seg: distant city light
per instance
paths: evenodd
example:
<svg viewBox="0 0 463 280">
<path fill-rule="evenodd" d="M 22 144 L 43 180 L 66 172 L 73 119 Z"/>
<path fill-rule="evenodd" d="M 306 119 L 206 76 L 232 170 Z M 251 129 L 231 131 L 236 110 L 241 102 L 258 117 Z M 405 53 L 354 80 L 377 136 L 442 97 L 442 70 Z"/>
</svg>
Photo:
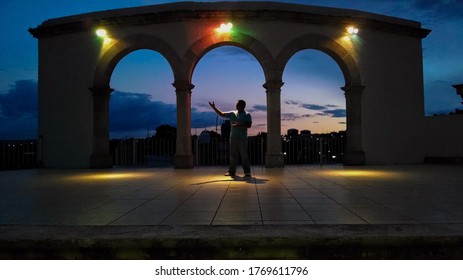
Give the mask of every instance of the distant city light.
<svg viewBox="0 0 463 280">
<path fill-rule="evenodd" d="M 353 35 L 357 35 L 359 31 L 359 29 L 353 26 L 350 26 L 346 28 L 348 33 L 348 34 Z"/>
<path fill-rule="evenodd" d="M 216 32 L 223 33 L 227 33 L 231 32 L 232 27 L 233 29 L 233 24 L 230 22 L 226 23 L 222 23 L 219 28 L 215 29 L 218 31 Z"/>
<path fill-rule="evenodd" d="M 107 37 L 107 31 L 104 29 L 100 29 L 96 30 L 96 35 L 103 38 L 106 37 Z"/>
</svg>

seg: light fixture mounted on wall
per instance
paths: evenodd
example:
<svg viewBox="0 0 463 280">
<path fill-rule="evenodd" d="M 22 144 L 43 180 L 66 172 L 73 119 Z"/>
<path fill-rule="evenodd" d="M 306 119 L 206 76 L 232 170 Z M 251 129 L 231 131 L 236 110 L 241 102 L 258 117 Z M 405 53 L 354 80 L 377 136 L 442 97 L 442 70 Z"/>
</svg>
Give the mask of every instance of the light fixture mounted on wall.
<svg viewBox="0 0 463 280">
<path fill-rule="evenodd" d="M 223 23 L 217 28 L 216 29 L 217 32 L 222 33 L 230 33 L 233 27 L 233 24 L 230 22 L 226 23 Z"/>
<path fill-rule="evenodd" d="M 105 29 L 99 28 L 101 29 L 97 29 L 95 33 L 96 33 L 97 36 L 103 38 L 107 37 L 107 31 Z"/>
<path fill-rule="evenodd" d="M 349 35 L 357 35 L 359 31 L 359 29 L 357 27 L 353 26 L 348 26 L 346 29 Z"/>
</svg>

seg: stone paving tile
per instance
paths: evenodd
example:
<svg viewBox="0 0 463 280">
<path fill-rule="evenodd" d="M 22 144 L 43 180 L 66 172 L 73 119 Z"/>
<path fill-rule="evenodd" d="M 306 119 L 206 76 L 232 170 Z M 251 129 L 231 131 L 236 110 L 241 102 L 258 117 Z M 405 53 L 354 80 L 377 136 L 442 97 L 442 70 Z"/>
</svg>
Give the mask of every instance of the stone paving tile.
<svg viewBox="0 0 463 280">
<path fill-rule="evenodd" d="M 106 170 L 53 170 L 47 169 L 4 171 L 0 172 L 0 224 L 47 225 L 239 225 L 298 224 L 434 224 L 463 222 L 463 173 L 460 166 L 444 166 L 418 165 L 414 166 L 375 166 L 355 167 L 333 166 L 288 166 L 284 168 L 271 168 L 253 167 L 253 177 L 238 176 L 234 178 L 225 177 L 226 167 L 199 167 L 189 170 L 165 168 L 114 169 Z"/>
</svg>

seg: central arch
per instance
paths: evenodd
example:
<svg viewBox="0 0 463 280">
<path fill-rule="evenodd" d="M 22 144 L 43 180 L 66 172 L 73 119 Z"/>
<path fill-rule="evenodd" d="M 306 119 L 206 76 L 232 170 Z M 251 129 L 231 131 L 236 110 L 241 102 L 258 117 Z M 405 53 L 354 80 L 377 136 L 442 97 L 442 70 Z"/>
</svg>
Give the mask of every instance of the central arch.
<svg viewBox="0 0 463 280">
<path fill-rule="evenodd" d="M 265 79 L 264 88 L 270 84 L 277 84 L 281 83 L 281 78 L 276 75 L 274 59 L 268 49 L 259 41 L 255 38 L 247 34 L 237 31 L 230 34 L 218 34 L 213 31 L 194 42 L 185 54 L 185 67 L 189 84 L 191 89 L 195 86 L 191 84 L 193 72 L 195 67 L 201 58 L 209 51 L 215 48 L 228 45 L 238 47 L 247 51 L 256 58 L 263 70 Z M 283 156 L 281 152 L 281 124 L 280 117 L 281 111 L 278 91 L 278 97 L 267 89 L 267 121 L 268 139 L 266 157 L 266 165 L 270 167 L 276 167 L 283 166 Z M 190 125 L 192 121 L 184 121 L 184 126 L 188 127 L 185 129 L 191 129 Z M 190 115 L 190 111 L 184 111 L 181 115 Z M 184 106 L 189 110 L 190 106 Z M 188 99 L 185 103 L 190 104 Z M 277 97 L 278 101 L 275 101 L 275 97 Z M 185 162 L 184 158 L 181 162 Z M 186 97 L 191 99 L 191 96 Z"/>
</svg>

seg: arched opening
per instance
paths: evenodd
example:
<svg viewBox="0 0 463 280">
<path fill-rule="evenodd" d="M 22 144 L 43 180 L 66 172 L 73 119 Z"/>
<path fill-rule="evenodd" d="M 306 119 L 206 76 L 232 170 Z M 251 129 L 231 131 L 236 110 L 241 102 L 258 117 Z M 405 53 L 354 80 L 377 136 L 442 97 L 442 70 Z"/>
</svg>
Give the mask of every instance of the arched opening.
<svg viewBox="0 0 463 280">
<path fill-rule="evenodd" d="M 344 79 L 339 67 L 334 60 L 327 55 L 320 51 L 314 50 L 304 50 L 298 52 L 290 59 L 285 68 L 283 76 L 283 80 L 285 84 L 282 90 L 282 132 L 286 132 L 289 128 L 295 128 L 299 130 L 309 130 L 313 133 L 325 133 L 345 130 L 346 126 L 345 98 L 341 89 L 344 85 Z"/>
<path fill-rule="evenodd" d="M 346 126 L 346 103 L 344 92 L 341 88 L 345 85 L 345 79 L 339 66 L 331 57 L 319 50 L 306 49 L 300 51 L 293 55 L 286 65 L 283 75 L 284 85 L 281 96 L 281 132 L 285 135 L 283 149 L 286 164 L 315 163 L 321 162 L 338 163 L 342 162 L 344 150 L 344 142 Z"/>
<path fill-rule="evenodd" d="M 114 89 L 110 101 L 110 138 L 145 137 L 154 136 L 156 127 L 163 124 L 175 126 L 175 93 L 171 84 L 173 80 L 172 70 L 164 57 L 158 53 L 150 50 L 137 50 L 126 55 L 116 66 L 112 74 L 110 85 Z"/>
<path fill-rule="evenodd" d="M 117 64 L 112 73 L 110 82 L 111 88 L 115 90 L 111 95 L 109 107 L 109 126 L 111 150 L 115 165 L 146 164 L 150 160 L 163 154 L 171 161 L 173 157 L 176 121 L 176 106 L 175 93 L 172 83 L 174 79 L 173 72 L 167 60 L 159 53 L 151 50 L 141 49 L 132 52 L 123 57 Z M 162 129 L 170 127 L 172 136 L 168 139 L 162 139 L 163 143 L 159 143 L 159 134 L 166 132 Z M 163 151 L 158 150 L 158 145 L 168 147 Z"/>
<path fill-rule="evenodd" d="M 211 50 L 202 57 L 195 67 L 193 74 L 192 81 L 195 86 L 192 95 L 192 116 L 191 121 L 192 135 L 197 135 L 200 142 L 204 142 L 206 135 L 222 138 L 223 144 L 227 141 L 229 133 L 229 125 L 210 108 L 208 101 L 214 101 L 217 107 L 224 112 L 236 110 L 237 100 L 242 99 L 246 101 L 246 111 L 251 113 L 253 121 L 252 127 L 248 129 L 250 155 L 252 164 L 263 160 L 262 149 L 256 146 L 263 132 L 267 132 L 265 89 L 261 86 L 265 81 L 263 70 L 256 58 L 244 49 L 234 46 L 222 46 Z M 222 150 L 222 156 L 216 161 L 217 155 L 204 155 L 206 164 L 225 164 L 227 152 Z"/>
</svg>

